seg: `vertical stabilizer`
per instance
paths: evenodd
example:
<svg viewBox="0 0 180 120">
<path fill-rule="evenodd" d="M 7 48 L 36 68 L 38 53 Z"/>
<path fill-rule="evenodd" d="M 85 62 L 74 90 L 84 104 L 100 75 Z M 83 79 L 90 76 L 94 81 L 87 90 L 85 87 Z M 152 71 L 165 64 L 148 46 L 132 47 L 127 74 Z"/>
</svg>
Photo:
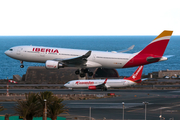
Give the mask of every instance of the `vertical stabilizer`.
<svg viewBox="0 0 180 120">
<path fill-rule="evenodd" d="M 164 30 L 161 34 L 156 37 L 151 43 L 147 45 L 144 49 L 139 52 L 126 63 L 123 67 L 124 68 L 137 66 L 144 65 L 151 63 L 158 62 L 158 61 L 162 61 L 163 55 L 170 39 L 173 32 L 173 31 Z M 165 60 L 167 60 L 166 58 Z"/>
<path fill-rule="evenodd" d="M 164 30 L 161 34 L 156 37 L 152 42 L 141 51 L 140 50 L 139 54 L 150 54 L 160 57 L 162 57 L 167 46 L 171 36 L 173 32 L 173 31 Z"/>
<path fill-rule="evenodd" d="M 139 66 L 136 71 L 132 74 L 133 75 L 128 78 L 125 79 L 133 81 L 135 82 L 142 79 L 141 78 L 141 77 L 143 69 L 144 66 Z"/>
</svg>

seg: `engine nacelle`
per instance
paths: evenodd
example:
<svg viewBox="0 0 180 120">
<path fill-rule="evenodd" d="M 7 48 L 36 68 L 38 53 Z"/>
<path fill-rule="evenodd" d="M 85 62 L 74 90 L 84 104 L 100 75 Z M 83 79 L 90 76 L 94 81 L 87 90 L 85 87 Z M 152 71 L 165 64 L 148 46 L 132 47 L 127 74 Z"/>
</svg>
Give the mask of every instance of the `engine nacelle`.
<svg viewBox="0 0 180 120">
<path fill-rule="evenodd" d="M 48 69 L 54 69 L 63 68 L 64 67 L 63 64 L 59 63 L 58 61 L 48 60 L 47 60 L 45 64 L 45 67 Z"/>
<path fill-rule="evenodd" d="M 91 90 L 96 90 L 97 89 L 96 86 L 89 86 L 88 89 Z"/>
</svg>

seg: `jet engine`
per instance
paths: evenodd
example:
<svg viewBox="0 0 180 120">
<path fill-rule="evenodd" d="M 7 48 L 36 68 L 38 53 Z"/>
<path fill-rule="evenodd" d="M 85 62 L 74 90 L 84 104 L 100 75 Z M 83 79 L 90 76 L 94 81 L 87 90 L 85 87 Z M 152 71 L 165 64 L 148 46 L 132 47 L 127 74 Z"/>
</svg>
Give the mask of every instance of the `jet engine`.
<svg viewBox="0 0 180 120">
<path fill-rule="evenodd" d="M 45 67 L 48 69 L 54 69 L 63 68 L 65 66 L 62 64 L 58 62 L 60 61 L 47 60 L 45 64 Z"/>
<path fill-rule="evenodd" d="M 96 86 L 89 86 L 88 89 L 91 90 L 96 90 L 97 89 Z"/>
</svg>

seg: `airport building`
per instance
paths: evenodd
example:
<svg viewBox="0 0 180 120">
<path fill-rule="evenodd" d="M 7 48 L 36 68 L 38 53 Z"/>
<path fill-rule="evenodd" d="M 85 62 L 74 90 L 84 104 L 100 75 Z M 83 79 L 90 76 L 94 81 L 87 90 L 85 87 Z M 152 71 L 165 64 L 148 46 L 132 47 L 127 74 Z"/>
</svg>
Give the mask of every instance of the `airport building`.
<svg viewBox="0 0 180 120">
<path fill-rule="evenodd" d="M 148 74 L 149 78 L 180 78 L 180 70 L 170 70 L 166 69 L 168 70 L 161 70 L 157 72 L 153 72 Z"/>
<path fill-rule="evenodd" d="M 22 80 L 23 81 L 25 81 L 27 83 L 62 83 L 60 84 L 65 83 L 71 80 L 84 79 L 93 79 L 98 78 L 96 79 L 105 78 L 119 78 L 119 74 L 118 74 L 117 70 L 113 69 L 97 68 L 94 68 L 88 69 L 93 72 L 93 76 L 90 76 L 86 75 L 86 77 L 82 78 L 79 77 L 79 75 L 76 75 L 75 72 L 78 69 L 76 68 L 70 68 L 54 69 L 47 69 L 44 67 L 28 67 L 28 68 L 25 75 L 23 75 Z M 14 75 L 13 78 L 13 80 L 20 80 L 20 77 L 18 75 Z"/>
</svg>

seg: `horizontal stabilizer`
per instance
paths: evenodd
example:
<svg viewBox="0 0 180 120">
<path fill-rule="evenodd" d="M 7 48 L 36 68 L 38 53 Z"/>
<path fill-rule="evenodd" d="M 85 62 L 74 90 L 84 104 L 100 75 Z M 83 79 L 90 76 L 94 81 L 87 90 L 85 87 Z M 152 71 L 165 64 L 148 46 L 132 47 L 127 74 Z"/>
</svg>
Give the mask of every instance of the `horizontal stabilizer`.
<svg viewBox="0 0 180 120">
<path fill-rule="evenodd" d="M 164 55 L 166 56 L 162 56 L 168 58 L 175 56 L 176 55 Z"/>
<path fill-rule="evenodd" d="M 140 79 L 143 81 L 148 80 L 148 78 L 142 78 L 144 79 Z"/>
<path fill-rule="evenodd" d="M 147 57 L 147 61 L 150 62 L 163 61 L 167 60 L 169 57 L 173 57 L 175 55 L 165 55 L 167 56 L 157 57 Z"/>
<path fill-rule="evenodd" d="M 155 62 L 160 60 L 162 58 L 160 57 L 154 57 L 156 58 L 152 57 L 147 57 L 147 61 L 150 62 Z"/>
</svg>

